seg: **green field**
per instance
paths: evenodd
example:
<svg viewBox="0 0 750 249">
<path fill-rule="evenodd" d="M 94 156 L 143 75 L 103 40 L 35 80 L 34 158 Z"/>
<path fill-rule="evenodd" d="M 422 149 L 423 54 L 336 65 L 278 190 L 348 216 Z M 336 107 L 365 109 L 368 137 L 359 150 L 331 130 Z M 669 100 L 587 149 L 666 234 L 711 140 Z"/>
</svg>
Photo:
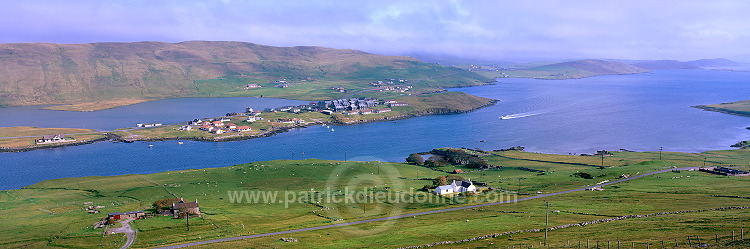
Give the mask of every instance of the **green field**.
<svg viewBox="0 0 750 249">
<path fill-rule="evenodd" d="M 0 247 L 37 247 L 116 248 L 123 240 L 123 234 L 102 235 L 103 230 L 90 227 L 107 213 L 149 209 L 154 201 L 174 195 L 199 201 L 204 217 L 191 219 L 188 232 L 184 220 L 159 217 L 135 221 L 134 226 L 139 231 L 134 247 L 138 248 L 319 226 L 507 199 L 520 192 L 517 198 L 577 188 L 619 178 L 621 174 L 634 175 L 674 167 L 710 165 L 731 165 L 749 170 L 750 154 L 747 149 L 698 153 L 664 153 L 660 162 L 658 152 L 616 152 L 606 158 L 602 169 L 601 158 L 508 151 L 489 152 L 481 157 L 490 163 L 504 168 L 461 174 L 460 176 L 497 189 L 474 196 L 459 196 L 454 199 L 441 198 L 418 190 L 443 173 L 419 166 L 395 163 L 327 161 L 317 160 L 259 162 L 220 168 L 185 170 L 142 175 L 72 178 L 43 181 L 25 189 L 0 191 Z M 544 200 L 551 203 L 550 225 L 554 226 L 625 215 L 709 209 L 733 206 L 750 206 L 747 199 L 718 197 L 712 195 L 730 195 L 745 196 L 750 180 L 746 177 L 726 177 L 694 171 L 676 173 L 664 173 L 606 187 L 604 191 L 577 192 L 541 199 L 373 223 L 202 246 L 207 248 L 250 247 L 397 247 L 471 238 L 488 234 L 544 227 Z M 686 244 L 685 235 L 697 235 L 706 240 L 718 233 L 726 241 L 732 230 L 750 229 L 749 210 L 724 210 L 629 219 L 580 227 L 564 228 L 550 232 L 550 242 L 560 246 L 568 240 L 627 241 L 639 242 L 681 239 Z M 474 247 L 486 246 L 505 247 L 538 244 L 542 238 L 541 232 L 527 232 L 514 235 L 445 246 Z M 99 214 L 90 214 L 85 211 L 85 201 L 104 206 Z M 256 193 L 257 201 L 249 201 L 241 192 Z M 578 172 L 590 173 L 593 180 L 572 176 Z M 277 198 L 263 200 L 261 194 L 278 192 Z M 294 237 L 300 242 L 282 242 L 278 237 Z M 519 170 L 516 166 L 546 171 L 542 173 Z M 381 196 L 394 199 L 379 202 Z M 459 165 L 444 168 L 463 168 Z"/>
</svg>

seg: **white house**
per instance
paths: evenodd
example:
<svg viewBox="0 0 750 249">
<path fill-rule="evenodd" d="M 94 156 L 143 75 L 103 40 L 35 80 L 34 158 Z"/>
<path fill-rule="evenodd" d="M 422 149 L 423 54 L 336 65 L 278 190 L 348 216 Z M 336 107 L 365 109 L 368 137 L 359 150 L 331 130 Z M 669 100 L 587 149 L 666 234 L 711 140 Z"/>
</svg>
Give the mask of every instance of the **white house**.
<svg viewBox="0 0 750 249">
<path fill-rule="evenodd" d="M 470 179 L 469 180 L 457 181 L 454 180 L 450 185 L 446 185 L 440 186 L 436 188 L 435 193 L 440 195 L 452 193 L 469 192 L 475 192 L 476 190 L 476 186 L 472 183 Z"/>
</svg>

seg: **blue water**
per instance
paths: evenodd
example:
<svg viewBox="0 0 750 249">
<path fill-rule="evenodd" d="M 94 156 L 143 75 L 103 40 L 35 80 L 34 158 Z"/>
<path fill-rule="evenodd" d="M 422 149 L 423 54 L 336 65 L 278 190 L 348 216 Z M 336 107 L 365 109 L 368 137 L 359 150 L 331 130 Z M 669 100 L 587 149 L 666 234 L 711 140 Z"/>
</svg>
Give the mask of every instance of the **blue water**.
<svg viewBox="0 0 750 249">
<path fill-rule="evenodd" d="M 571 153 L 591 153 L 601 149 L 616 150 L 621 148 L 639 151 L 654 151 L 662 147 L 667 151 L 695 152 L 726 148 L 738 141 L 750 139 L 750 118 L 705 111 L 689 106 L 750 99 L 750 73 L 700 70 L 675 70 L 633 75 L 604 76 L 573 80 L 499 79 L 496 85 L 457 89 L 471 94 L 501 100 L 497 105 L 464 114 L 420 117 L 404 120 L 335 127 L 335 133 L 320 126 L 294 130 L 271 137 L 222 143 L 186 141 L 181 145 L 175 141 L 123 143 L 103 142 L 89 145 L 14 153 L 1 153 L 0 189 L 19 188 L 42 180 L 66 177 L 157 172 L 182 169 L 218 167 L 263 160 L 313 158 L 345 160 L 376 160 L 402 162 L 408 154 L 443 147 L 461 147 L 491 149 L 525 146 L 529 151 L 564 154 Z M 177 107 L 188 102 L 214 103 L 225 99 L 172 99 Z M 211 111 L 219 114 L 241 111 L 247 103 L 235 107 Z M 1 126 L 23 125 L 3 119 Z M 191 107 L 194 112 L 203 112 L 205 105 Z M 499 117 L 514 114 L 521 117 L 503 120 Z M 110 110 L 129 116 L 124 108 Z M 148 109 L 135 105 L 128 108 Z M 154 110 L 156 117 L 162 111 Z M 32 112 L 24 115 L 37 115 Z"/>
</svg>

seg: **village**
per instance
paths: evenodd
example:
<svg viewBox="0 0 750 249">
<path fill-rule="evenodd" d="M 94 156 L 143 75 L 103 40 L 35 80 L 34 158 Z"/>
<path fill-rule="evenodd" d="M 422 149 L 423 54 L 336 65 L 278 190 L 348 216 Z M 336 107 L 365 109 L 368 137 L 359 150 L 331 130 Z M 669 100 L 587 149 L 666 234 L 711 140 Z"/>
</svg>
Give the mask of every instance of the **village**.
<svg viewBox="0 0 750 249">
<path fill-rule="evenodd" d="M 349 116 L 354 115 L 366 115 L 391 112 L 393 107 L 408 106 L 408 103 L 404 103 L 393 100 L 382 101 L 374 98 L 351 98 L 349 99 L 338 99 L 315 102 L 311 102 L 305 105 L 291 106 L 285 106 L 274 108 L 268 108 L 261 110 L 256 110 L 251 107 L 246 108 L 245 112 L 239 113 L 228 113 L 224 116 L 211 119 L 195 119 L 177 128 L 181 131 L 187 131 L 200 130 L 213 134 L 236 133 L 248 132 L 253 131 L 251 124 L 264 121 L 272 126 L 275 124 L 288 125 L 306 125 L 320 123 L 320 120 L 312 121 L 303 119 L 297 116 L 297 114 L 316 112 L 328 115 L 340 114 Z M 144 128 L 161 126 L 161 123 L 148 123 L 144 124 L 137 125 Z M 275 118 L 264 118 L 270 113 L 283 115 L 275 115 Z"/>
</svg>

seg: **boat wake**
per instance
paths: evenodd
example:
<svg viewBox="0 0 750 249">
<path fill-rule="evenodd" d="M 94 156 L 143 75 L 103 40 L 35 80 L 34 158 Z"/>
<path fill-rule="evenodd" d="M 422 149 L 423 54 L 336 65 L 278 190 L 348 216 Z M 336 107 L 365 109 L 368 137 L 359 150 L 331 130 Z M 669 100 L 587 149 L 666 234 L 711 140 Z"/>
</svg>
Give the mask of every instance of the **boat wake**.
<svg viewBox="0 0 750 249">
<path fill-rule="evenodd" d="M 500 115 L 499 119 L 504 120 L 519 118 L 534 116 L 548 113 L 576 105 L 593 100 L 591 99 L 587 100 L 585 100 L 572 103 L 551 108 L 548 108 L 540 110 L 525 112 L 507 115 L 501 116 Z"/>
<path fill-rule="evenodd" d="M 511 119 L 527 117 L 532 116 L 543 114 L 544 113 L 538 112 L 540 113 L 522 113 L 508 115 L 498 117 L 504 120 Z"/>
</svg>

